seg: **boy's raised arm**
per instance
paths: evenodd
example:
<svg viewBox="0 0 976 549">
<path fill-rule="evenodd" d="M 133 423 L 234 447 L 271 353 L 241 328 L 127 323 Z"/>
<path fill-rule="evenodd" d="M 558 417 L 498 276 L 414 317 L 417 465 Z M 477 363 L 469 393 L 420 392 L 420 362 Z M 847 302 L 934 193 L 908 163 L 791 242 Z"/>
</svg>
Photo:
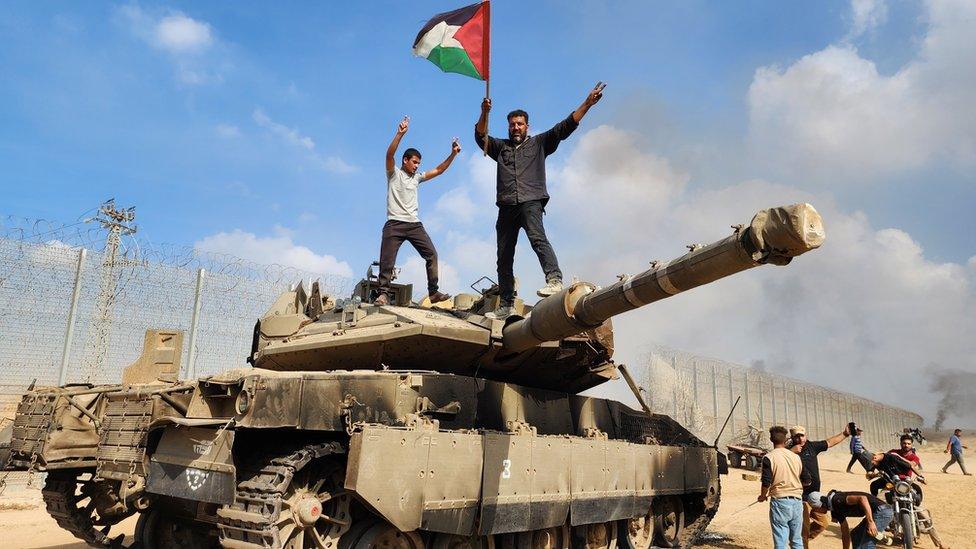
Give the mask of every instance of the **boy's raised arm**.
<svg viewBox="0 0 976 549">
<path fill-rule="evenodd" d="M 448 169 L 456 156 L 461 150 L 459 142 L 456 137 L 452 144 L 452 148 L 450 153 L 446 159 L 433 169 L 424 173 L 423 180 L 427 181 L 441 174 Z"/>
<path fill-rule="evenodd" d="M 393 173 L 395 166 L 395 154 L 402 138 L 408 130 L 409 122 L 409 116 L 405 116 L 398 125 L 397 130 L 386 153 L 386 172 L 388 177 Z"/>
</svg>

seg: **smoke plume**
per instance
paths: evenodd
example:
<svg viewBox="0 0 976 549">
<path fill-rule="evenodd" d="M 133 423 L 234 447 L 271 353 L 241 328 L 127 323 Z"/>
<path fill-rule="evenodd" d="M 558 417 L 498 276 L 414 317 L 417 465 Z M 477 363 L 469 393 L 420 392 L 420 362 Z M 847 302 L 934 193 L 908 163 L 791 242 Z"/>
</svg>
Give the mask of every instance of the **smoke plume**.
<svg viewBox="0 0 976 549">
<path fill-rule="evenodd" d="M 967 372 L 953 369 L 942 368 L 933 365 L 928 368 L 931 378 L 931 390 L 940 397 L 934 426 L 936 430 L 941 430 L 947 418 L 951 415 L 961 416 L 965 407 L 976 399 L 976 373 Z"/>
</svg>

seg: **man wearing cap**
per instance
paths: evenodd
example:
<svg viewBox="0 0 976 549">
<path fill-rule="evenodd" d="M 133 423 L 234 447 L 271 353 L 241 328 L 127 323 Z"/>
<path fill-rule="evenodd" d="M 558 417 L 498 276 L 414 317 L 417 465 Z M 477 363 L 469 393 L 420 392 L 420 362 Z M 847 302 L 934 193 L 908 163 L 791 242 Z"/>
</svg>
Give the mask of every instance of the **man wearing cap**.
<svg viewBox="0 0 976 549">
<path fill-rule="evenodd" d="M 818 491 L 807 494 L 805 503 L 810 506 L 813 517 L 827 518 L 827 512 L 830 511 L 830 519 L 840 525 L 843 548 L 852 547 L 856 549 L 875 549 L 877 539 L 880 533 L 885 531 L 893 517 L 893 511 L 890 505 L 878 498 L 863 492 L 846 492 L 832 491 L 822 496 Z M 851 530 L 846 518 L 864 518 Z"/>
<path fill-rule="evenodd" d="M 841 432 L 825 440 L 807 441 L 805 426 L 797 425 L 790 429 L 792 445 L 791 450 L 800 457 L 804 471 L 810 476 L 810 483 L 804 485 L 803 495 L 805 499 L 811 492 L 819 492 L 821 488 L 821 481 L 819 471 L 818 455 L 844 440 L 850 434 L 847 427 Z M 809 548 L 809 540 L 815 538 L 825 530 L 829 522 L 823 514 L 811 517 L 809 504 L 804 500 L 803 527 L 803 540 L 805 549 Z M 811 519 L 815 519 L 815 523 L 811 525 Z"/>
<path fill-rule="evenodd" d="M 802 472 L 802 463 L 798 456 L 786 448 L 787 430 L 782 425 L 769 428 L 770 440 L 775 447 L 762 458 L 761 489 L 757 502 L 770 501 L 769 518 L 772 531 L 774 547 L 778 549 L 784 548 L 799 549 L 802 545 L 802 523 L 803 507 L 801 498 L 803 493 Z"/>
</svg>

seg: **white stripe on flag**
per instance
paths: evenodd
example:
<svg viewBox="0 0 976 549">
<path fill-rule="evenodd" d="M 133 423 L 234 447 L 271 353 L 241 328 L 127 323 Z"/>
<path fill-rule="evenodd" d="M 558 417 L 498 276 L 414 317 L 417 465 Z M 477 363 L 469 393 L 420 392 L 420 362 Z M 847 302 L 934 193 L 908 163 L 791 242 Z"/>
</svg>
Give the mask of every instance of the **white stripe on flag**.
<svg viewBox="0 0 976 549">
<path fill-rule="evenodd" d="M 425 58 L 427 58 L 432 50 L 438 46 L 459 48 L 464 49 L 459 41 L 454 38 L 455 33 L 460 29 L 460 26 L 450 25 L 443 21 L 441 21 L 427 32 L 417 44 L 413 51 L 415 55 Z"/>
</svg>

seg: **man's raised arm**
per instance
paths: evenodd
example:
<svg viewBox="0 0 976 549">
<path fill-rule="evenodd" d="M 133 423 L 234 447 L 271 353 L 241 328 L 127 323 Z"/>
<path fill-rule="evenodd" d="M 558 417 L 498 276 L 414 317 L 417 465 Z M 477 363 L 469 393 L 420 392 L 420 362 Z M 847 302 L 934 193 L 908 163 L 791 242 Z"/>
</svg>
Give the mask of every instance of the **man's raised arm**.
<svg viewBox="0 0 976 549">
<path fill-rule="evenodd" d="M 480 136 L 483 137 L 487 137 L 488 130 L 487 125 L 487 118 L 491 108 L 491 99 L 486 97 L 481 104 L 481 113 L 475 127 L 476 139 Z"/>
<path fill-rule="evenodd" d="M 602 93 L 607 84 L 602 82 L 598 82 L 581 104 L 572 114 L 573 119 L 578 125 L 591 107 L 597 103 L 602 97 Z"/>
<path fill-rule="evenodd" d="M 849 431 L 847 427 L 843 431 L 831 437 L 826 440 L 829 449 L 845 439 L 846 437 L 850 435 Z"/>
<path fill-rule="evenodd" d="M 456 156 L 461 150 L 459 142 L 456 138 L 452 144 L 452 148 L 448 157 L 437 166 L 435 168 L 424 173 L 423 180 L 427 181 L 436 177 L 446 171 L 453 161 Z"/>
<path fill-rule="evenodd" d="M 386 153 L 386 172 L 388 177 L 392 175 L 395 167 L 395 155 L 402 138 L 408 130 L 409 122 L 409 116 L 404 116 L 397 128 L 397 130 Z"/>
</svg>

